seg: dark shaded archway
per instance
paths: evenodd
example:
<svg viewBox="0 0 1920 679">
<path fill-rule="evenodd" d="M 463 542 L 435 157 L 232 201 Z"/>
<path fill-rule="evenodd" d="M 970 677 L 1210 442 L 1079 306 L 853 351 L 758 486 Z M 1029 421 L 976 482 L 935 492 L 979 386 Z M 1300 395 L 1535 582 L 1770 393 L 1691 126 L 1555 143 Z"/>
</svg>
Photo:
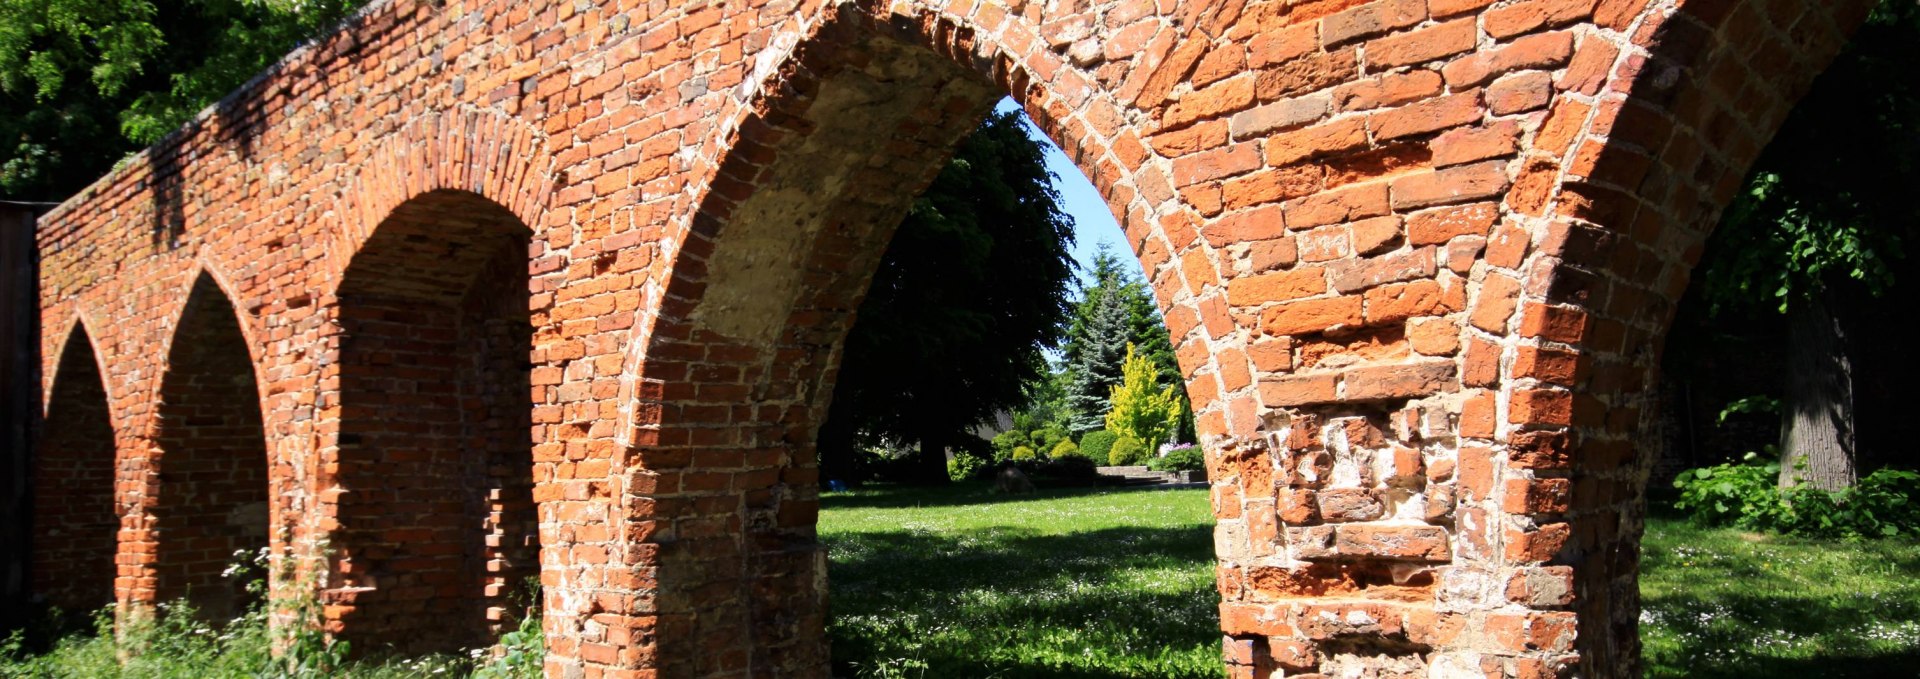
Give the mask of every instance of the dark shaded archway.
<svg viewBox="0 0 1920 679">
<path fill-rule="evenodd" d="M 224 577 L 228 566 L 266 548 L 269 543 L 269 466 L 257 382 L 248 342 L 230 299 L 210 275 L 202 273 L 194 283 L 173 338 L 158 406 L 158 501 L 154 509 L 156 598 L 163 603 L 185 597 L 207 619 L 224 620 L 244 611 L 253 598 L 240 578 Z"/>
<path fill-rule="evenodd" d="M 74 612 L 90 611 L 115 601 L 115 558 L 120 520 L 115 504 L 115 441 L 107 394 L 91 338 L 85 327 L 76 324 L 69 334 L 59 360 L 46 415 L 31 465 L 30 492 L 32 497 L 31 590 L 36 601 Z"/>
<path fill-rule="evenodd" d="M 532 347 L 527 256 L 528 228 L 503 207 L 472 193 L 440 189 L 408 200 L 382 221 L 348 266 L 338 293 L 340 338 L 339 529 L 333 549 L 340 584 L 333 601 L 350 606 L 342 616 L 349 637 L 362 651 L 390 646 L 403 651 L 448 651 L 487 644 L 498 622 L 512 616 L 511 599 L 538 570 L 538 526 L 532 494 L 530 354 Z"/>
</svg>

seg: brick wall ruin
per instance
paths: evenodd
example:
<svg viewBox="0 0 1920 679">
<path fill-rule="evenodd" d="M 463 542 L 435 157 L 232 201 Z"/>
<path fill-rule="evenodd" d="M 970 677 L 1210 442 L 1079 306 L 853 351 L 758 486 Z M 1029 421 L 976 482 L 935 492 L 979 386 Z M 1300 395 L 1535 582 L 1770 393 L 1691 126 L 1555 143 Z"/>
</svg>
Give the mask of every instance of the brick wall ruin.
<svg viewBox="0 0 1920 679">
<path fill-rule="evenodd" d="M 1637 565 L 1647 451 L 1638 447 L 1666 326 L 1708 231 L 1760 149 L 1872 3 L 1721 0 L 1143 0 L 620 3 L 385 0 L 287 59 L 41 220 L 42 308 L 48 423 L 42 443 L 36 568 L 77 574 L 44 590 L 49 600 L 147 602 L 197 581 L 198 552 L 264 543 L 289 573 L 274 588 L 316 587 L 331 631 L 363 643 L 421 651 L 469 645 L 498 630 L 513 588 L 536 574 L 544 588 L 549 675 L 622 677 L 826 676 L 824 556 L 813 532 L 819 501 L 814 436 L 829 399 L 843 336 L 899 215 L 998 96 L 1012 95 L 1103 191 L 1154 288 L 1176 345 L 1211 467 L 1224 658 L 1231 675 L 1631 676 L 1637 674 Z M 177 527 L 197 497 L 226 509 L 203 537 Z"/>
</svg>

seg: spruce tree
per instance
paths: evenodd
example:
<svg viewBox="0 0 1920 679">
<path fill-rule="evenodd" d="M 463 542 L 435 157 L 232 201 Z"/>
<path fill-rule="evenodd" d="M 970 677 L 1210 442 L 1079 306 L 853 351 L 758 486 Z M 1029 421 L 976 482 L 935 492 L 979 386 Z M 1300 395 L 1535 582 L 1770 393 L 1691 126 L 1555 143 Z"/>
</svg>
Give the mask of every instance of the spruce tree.
<svg viewBox="0 0 1920 679">
<path fill-rule="evenodd" d="M 1111 390 L 1120 383 L 1128 343 L 1155 367 L 1160 384 L 1181 384 L 1181 378 L 1168 332 L 1150 292 L 1129 264 L 1104 246 L 1097 251 L 1087 272 L 1090 281 L 1081 283 L 1080 296 L 1064 348 L 1066 422 L 1077 435 L 1100 428 L 1109 408 Z M 1191 436 L 1190 417 L 1183 417 L 1176 435 Z M 1182 414 L 1187 411 L 1182 398 Z"/>
<path fill-rule="evenodd" d="M 1127 306 L 1117 289 L 1096 286 L 1083 290 L 1084 296 L 1072 325 L 1067 347 L 1066 420 L 1069 430 L 1078 435 L 1102 428 L 1112 389 L 1120 384 L 1131 333 Z"/>
</svg>

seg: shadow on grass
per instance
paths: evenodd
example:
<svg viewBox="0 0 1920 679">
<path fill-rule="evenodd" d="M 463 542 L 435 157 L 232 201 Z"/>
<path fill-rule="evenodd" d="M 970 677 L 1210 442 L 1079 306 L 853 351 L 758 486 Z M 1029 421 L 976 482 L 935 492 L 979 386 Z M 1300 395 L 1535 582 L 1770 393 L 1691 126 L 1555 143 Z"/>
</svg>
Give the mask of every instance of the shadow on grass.
<svg viewBox="0 0 1920 679">
<path fill-rule="evenodd" d="M 926 677 L 1033 677 L 1102 678 L 1218 675 L 1216 594 L 1211 581 L 1211 532 L 1191 527 L 1115 528 L 1063 534 L 1041 534 L 1021 528 L 1005 527 L 954 535 L 917 531 L 846 533 L 828 537 L 836 676 L 856 676 L 853 666 L 900 658 L 927 663 Z"/>
<path fill-rule="evenodd" d="M 1720 593 L 1705 596 L 1673 595 L 1643 601 L 1647 616 L 1679 642 L 1679 648 L 1648 646 L 1645 659 L 1649 677 L 1723 677 L 1731 679 L 1826 677 L 1920 677 L 1920 646 L 1909 645 L 1903 649 L 1876 648 L 1858 633 L 1863 623 L 1920 619 L 1914 602 L 1868 598 L 1756 596 Z M 1815 657 L 1786 657 L 1809 654 Z"/>
</svg>

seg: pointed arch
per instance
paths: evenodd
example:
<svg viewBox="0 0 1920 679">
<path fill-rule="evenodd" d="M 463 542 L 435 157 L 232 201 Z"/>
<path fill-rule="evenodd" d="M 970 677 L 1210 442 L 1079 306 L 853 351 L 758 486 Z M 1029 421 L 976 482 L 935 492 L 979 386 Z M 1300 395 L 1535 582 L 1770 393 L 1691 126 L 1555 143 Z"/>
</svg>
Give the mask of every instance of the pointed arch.
<svg viewBox="0 0 1920 679">
<path fill-rule="evenodd" d="M 104 374 L 88 326 L 78 319 L 71 325 L 52 376 L 46 414 L 30 466 L 31 520 L 30 575 L 34 600 L 76 612 L 90 611 L 115 601 L 117 538 L 121 523 L 115 495 L 116 444 Z"/>
<path fill-rule="evenodd" d="M 151 535 L 156 551 L 152 564 L 158 601 L 187 599 L 208 619 L 226 620 L 242 612 L 251 601 L 245 582 L 224 576 L 229 564 L 266 548 L 270 541 L 270 465 L 267 451 L 257 373 L 244 326 L 228 294 L 209 272 L 202 270 L 195 274 L 169 345 L 166 370 L 160 382 L 155 421 L 157 490 Z"/>
</svg>

